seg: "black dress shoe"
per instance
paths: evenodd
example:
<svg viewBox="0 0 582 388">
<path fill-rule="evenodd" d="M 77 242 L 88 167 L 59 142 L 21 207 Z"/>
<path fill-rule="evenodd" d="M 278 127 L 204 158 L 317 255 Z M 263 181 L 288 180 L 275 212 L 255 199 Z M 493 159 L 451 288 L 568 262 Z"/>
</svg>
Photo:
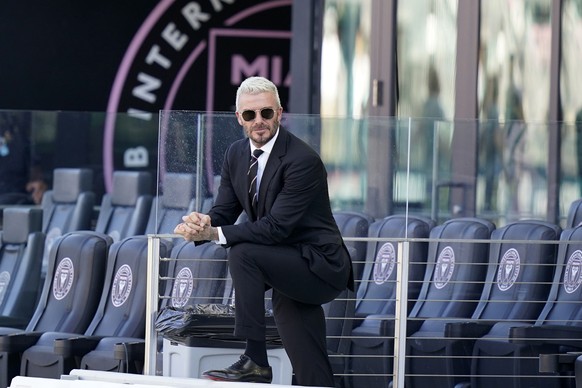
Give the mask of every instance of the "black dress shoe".
<svg viewBox="0 0 582 388">
<path fill-rule="evenodd" d="M 231 365 L 231 366 L 221 370 L 211 370 L 203 372 L 202 376 L 209 379 L 217 381 L 253 382 L 258 383 L 271 383 L 272 379 L 272 369 L 270 366 L 264 367 L 259 366 L 247 356 L 243 354 L 238 361 Z"/>
</svg>

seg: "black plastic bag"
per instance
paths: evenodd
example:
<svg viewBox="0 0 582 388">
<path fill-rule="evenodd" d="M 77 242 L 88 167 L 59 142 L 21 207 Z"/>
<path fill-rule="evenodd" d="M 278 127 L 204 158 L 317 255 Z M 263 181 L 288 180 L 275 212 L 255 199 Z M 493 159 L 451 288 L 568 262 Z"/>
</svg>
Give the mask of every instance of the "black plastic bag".
<svg viewBox="0 0 582 388">
<path fill-rule="evenodd" d="M 219 304 L 200 304 L 183 308 L 166 307 L 160 310 L 156 318 L 155 325 L 155 330 L 161 335 L 171 340 L 181 342 L 190 337 L 195 336 L 210 336 L 221 333 L 232 333 L 234 322 L 234 310 L 232 306 Z"/>
</svg>

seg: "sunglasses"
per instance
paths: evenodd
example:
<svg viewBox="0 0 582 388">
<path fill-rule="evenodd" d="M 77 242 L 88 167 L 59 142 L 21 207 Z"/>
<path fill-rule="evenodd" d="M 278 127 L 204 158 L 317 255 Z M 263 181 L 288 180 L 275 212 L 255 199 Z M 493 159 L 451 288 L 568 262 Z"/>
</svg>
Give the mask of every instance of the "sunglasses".
<svg viewBox="0 0 582 388">
<path fill-rule="evenodd" d="M 241 115 L 244 121 L 251 121 L 255 119 L 256 117 L 256 112 L 259 111 L 262 118 L 268 120 L 273 118 L 275 112 L 274 109 L 270 108 L 262 108 L 264 109 L 256 110 L 257 111 L 250 110 L 246 110 L 241 113 Z"/>
</svg>

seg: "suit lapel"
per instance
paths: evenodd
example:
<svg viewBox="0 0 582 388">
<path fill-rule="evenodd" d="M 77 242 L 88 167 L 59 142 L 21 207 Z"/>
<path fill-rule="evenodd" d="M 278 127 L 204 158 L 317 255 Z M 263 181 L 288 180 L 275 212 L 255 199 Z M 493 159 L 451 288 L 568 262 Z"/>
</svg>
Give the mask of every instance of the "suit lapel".
<svg viewBox="0 0 582 388">
<path fill-rule="evenodd" d="M 264 213 L 265 201 L 267 190 L 274 176 L 281 164 L 281 160 L 285 155 L 287 151 L 288 131 L 280 127 L 278 136 L 268 160 L 263 173 L 259 189 L 259 200 L 257 207 L 258 217 L 261 217 Z"/>
<path fill-rule="evenodd" d="M 242 147 L 240 147 L 239 151 L 239 155 L 237 159 L 243 161 L 242 163 L 238 163 L 236 167 L 237 171 L 231 179 L 238 179 L 240 183 L 236 184 L 233 181 L 233 187 L 238 187 L 238 190 L 240 190 L 240 198 L 244 198 L 243 208 L 247 209 L 251 209 L 251 203 L 248 191 L 248 183 L 247 176 L 248 170 L 250 166 L 250 157 L 251 159 L 250 146 L 247 138 L 246 141 L 242 143 Z"/>
</svg>

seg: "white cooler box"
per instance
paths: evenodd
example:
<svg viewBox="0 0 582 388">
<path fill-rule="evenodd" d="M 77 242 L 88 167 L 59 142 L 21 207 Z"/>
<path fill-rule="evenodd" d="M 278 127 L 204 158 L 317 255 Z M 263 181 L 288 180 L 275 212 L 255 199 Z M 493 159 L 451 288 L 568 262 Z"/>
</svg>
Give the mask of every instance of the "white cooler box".
<svg viewBox="0 0 582 388">
<path fill-rule="evenodd" d="M 206 347 L 188 346 L 174 342 L 164 338 L 163 341 L 163 376 L 174 377 L 187 377 L 200 378 L 202 373 L 207 370 L 214 369 L 221 369 L 231 365 L 239 359 L 245 349 L 238 347 L 229 348 L 213 347 Z M 267 350 L 269 363 L 272 368 L 273 374 L 273 384 L 292 385 L 292 369 L 290 361 L 284 349 L 282 348 L 273 348 Z"/>
</svg>

